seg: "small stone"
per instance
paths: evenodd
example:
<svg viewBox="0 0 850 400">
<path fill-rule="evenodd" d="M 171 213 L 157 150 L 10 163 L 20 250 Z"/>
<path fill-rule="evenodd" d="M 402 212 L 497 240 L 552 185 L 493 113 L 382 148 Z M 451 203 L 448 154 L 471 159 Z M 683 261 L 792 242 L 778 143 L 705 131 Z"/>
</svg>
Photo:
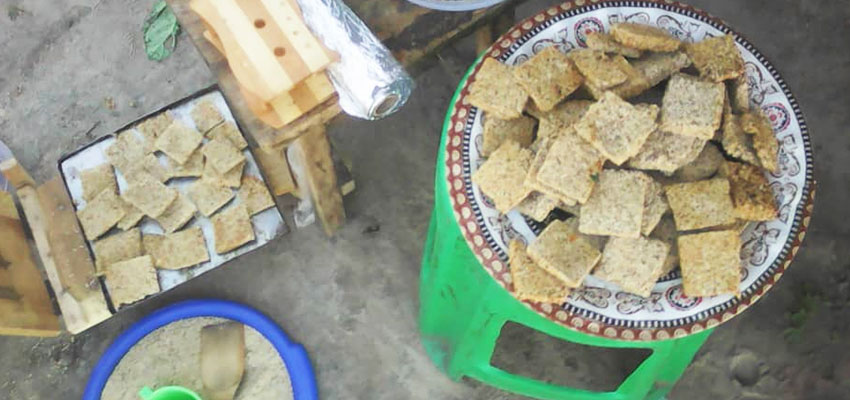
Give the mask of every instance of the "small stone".
<svg viewBox="0 0 850 400">
<path fill-rule="evenodd" d="M 365 227 L 362 232 L 364 234 L 371 234 L 379 232 L 381 227 L 380 224 L 374 223 L 376 224 L 371 224 Z"/>
<path fill-rule="evenodd" d="M 10 21 L 14 21 L 19 17 L 24 15 L 28 13 L 27 11 L 20 7 L 15 5 L 8 5 L 6 10 L 7 14 L 8 17 Z"/>
<path fill-rule="evenodd" d="M 752 386 L 760 379 L 760 367 L 758 358 L 751 352 L 747 351 L 737 355 L 732 359 L 731 366 L 731 371 L 734 378 L 744 386 Z"/>
</svg>

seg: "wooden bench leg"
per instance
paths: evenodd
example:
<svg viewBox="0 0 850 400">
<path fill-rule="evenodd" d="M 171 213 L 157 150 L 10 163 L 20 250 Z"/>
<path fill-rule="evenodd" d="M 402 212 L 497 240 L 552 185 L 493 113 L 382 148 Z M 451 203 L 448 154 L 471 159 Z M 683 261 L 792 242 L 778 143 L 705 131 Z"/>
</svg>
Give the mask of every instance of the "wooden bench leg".
<svg viewBox="0 0 850 400">
<path fill-rule="evenodd" d="M 474 33 L 475 49 L 476 54 L 480 54 L 486 50 L 492 43 L 494 39 L 493 36 L 493 24 L 488 23 L 477 28 Z"/>
<path fill-rule="evenodd" d="M 494 22 L 494 36 L 493 40 L 496 40 L 497 37 L 505 33 L 515 25 L 515 7 L 509 7 L 497 16 Z"/>
<path fill-rule="evenodd" d="M 476 54 L 480 54 L 486 50 L 497 38 L 499 36 L 503 34 L 514 25 L 515 10 L 513 7 L 509 7 L 497 16 L 495 17 L 493 21 L 480 27 L 475 31 L 474 36 L 476 50 Z"/>
<path fill-rule="evenodd" d="M 277 148 L 267 148 L 259 147 L 254 149 L 254 153 L 274 195 L 281 196 L 296 192 L 296 186 L 291 174 L 290 168 L 284 154 L 285 149 Z"/>
<path fill-rule="evenodd" d="M 331 237 L 341 226 L 346 218 L 331 151 L 331 147 L 324 126 L 314 126 L 301 136 L 288 148 L 287 153 L 289 164 L 295 178 L 302 199 L 311 198 L 313 206 L 326 234 Z"/>
</svg>

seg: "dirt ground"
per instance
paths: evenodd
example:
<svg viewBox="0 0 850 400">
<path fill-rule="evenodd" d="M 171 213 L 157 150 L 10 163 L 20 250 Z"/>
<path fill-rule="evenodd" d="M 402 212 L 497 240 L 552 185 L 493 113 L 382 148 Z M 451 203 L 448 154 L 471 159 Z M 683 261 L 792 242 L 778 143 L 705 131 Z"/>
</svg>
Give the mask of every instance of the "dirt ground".
<svg viewBox="0 0 850 400">
<path fill-rule="evenodd" d="M 236 261 L 123 312 L 80 335 L 47 339 L 0 337 L 0 399 L 79 399 L 91 368 L 113 338 L 141 316 L 181 299 L 215 297 L 247 303 L 270 315 L 309 350 L 323 399 L 514 399 L 518 397 L 469 380 L 453 383 L 432 364 L 419 343 L 417 322 L 419 264 L 433 198 L 434 165 L 443 116 L 455 86 L 475 55 L 468 39 L 443 49 L 417 79 L 419 87 L 403 111 L 385 120 L 372 123 L 339 116 L 329 128 L 337 148 L 352 161 L 357 190 L 345 199 L 349 220 L 338 236 L 328 241 L 316 225 L 297 230 Z M 850 399 L 850 228 L 848 224 L 850 197 L 850 57 L 850 3 L 825 0 L 693 0 L 689 2 L 724 19 L 756 45 L 781 72 L 802 107 L 813 140 L 818 188 L 814 215 L 809 232 L 792 268 L 769 294 L 743 314 L 717 328 L 668 397 L 672 399 Z M 41 180 L 55 175 L 59 156 L 160 107 L 215 82 L 185 34 L 180 36 L 175 54 L 160 64 L 145 59 L 140 26 L 152 0 L 0 0 L 0 138 L 15 151 L 21 162 Z M 508 369 L 559 382 L 580 383 L 589 387 L 616 385 L 616 378 L 636 362 L 634 354 L 621 355 L 576 348 L 517 326 L 505 329 L 496 360 Z M 520 6 L 519 19 L 555 1 L 532 0 Z"/>
</svg>

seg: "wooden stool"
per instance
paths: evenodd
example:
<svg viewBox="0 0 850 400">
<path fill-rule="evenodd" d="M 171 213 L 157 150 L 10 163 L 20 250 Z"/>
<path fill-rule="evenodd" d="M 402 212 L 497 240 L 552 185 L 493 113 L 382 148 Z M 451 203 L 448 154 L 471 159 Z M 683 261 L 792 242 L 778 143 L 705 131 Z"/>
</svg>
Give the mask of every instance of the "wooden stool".
<svg viewBox="0 0 850 400">
<path fill-rule="evenodd" d="M 341 112 L 335 93 L 310 110 L 279 128 L 269 125 L 255 113 L 257 106 L 252 96 L 245 96 L 223 53 L 217 49 L 210 30 L 190 7 L 191 0 L 167 0 L 183 29 L 188 33 L 194 44 L 218 79 L 219 85 L 236 117 L 256 146 L 254 153 L 260 155 L 260 162 L 275 194 L 279 196 L 293 194 L 303 202 L 311 202 L 326 233 L 333 234 L 345 220 L 340 186 L 352 189 L 352 181 L 339 179 L 334 171 L 340 168 L 318 169 L 316 165 L 336 165 L 324 127 L 327 122 Z M 466 13 L 446 13 L 409 5 L 405 0 L 366 0 L 347 3 L 376 33 L 404 66 L 410 68 L 455 38 L 468 34 L 514 7 L 518 1 L 512 0 L 481 11 Z M 438 12 L 441 23 L 432 23 Z M 301 177 L 302 182 L 292 176 L 293 172 Z M 395 14 L 385 10 L 396 10 Z"/>
</svg>

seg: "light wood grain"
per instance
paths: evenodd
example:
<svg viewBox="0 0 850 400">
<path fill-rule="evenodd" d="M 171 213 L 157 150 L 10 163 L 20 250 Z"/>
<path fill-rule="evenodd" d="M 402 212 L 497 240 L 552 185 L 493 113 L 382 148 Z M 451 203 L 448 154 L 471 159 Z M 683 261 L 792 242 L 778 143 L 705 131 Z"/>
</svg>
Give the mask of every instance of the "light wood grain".
<svg viewBox="0 0 850 400">
<path fill-rule="evenodd" d="M 235 0 L 191 0 L 191 7 L 213 31 L 218 38 L 229 62 L 230 68 L 242 86 L 265 101 L 269 101 L 281 93 L 289 91 L 298 81 L 304 78 L 292 77 L 279 62 L 255 28 L 252 21 L 244 13 Z"/>
<path fill-rule="evenodd" d="M 300 8 L 294 0 L 287 1 L 273 0 L 258 0 L 272 18 L 276 26 L 280 27 L 289 42 L 293 44 L 294 49 L 302 61 L 312 73 L 323 70 L 331 63 L 338 59 L 338 55 L 328 49 L 324 45 L 309 29 L 303 21 Z"/>
<path fill-rule="evenodd" d="M 72 333 L 76 334 L 102 321 L 111 316 L 99 281 L 94 275 L 95 269 L 87 249 L 72 206 L 60 178 L 55 177 L 37 190 L 29 186 L 18 189 L 18 194 L 46 274 L 55 296 L 67 330 Z"/>
<path fill-rule="evenodd" d="M 196 12 L 210 32 L 203 35 L 224 54 L 230 68 L 244 90 L 269 103 L 282 96 L 286 99 L 286 94 L 310 76 L 321 72 L 337 57 L 320 43 L 304 24 L 298 9 L 287 2 L 276 0 L 267 1 L 247 0 L 191 0 L 190 8 Z M 286 123 L 296 118 L 282 118 Z M 314 98 L 313 105 L 319 104 Z"/>
<path fill-rule="evenodd" d="M 331 153 L 331 148 L 324 127 L 318 126 L 311 129 L 296 140 L 288 150 L 288 157 L 299 187 L 308 190 L 313 204 L 316 215 L 319 219 L 326 234 L 331 237 L 341 226 L 345 220 L 345 212 Z"/>
<path fill-rule="evenodd" d="M 290 91 L 280 94 L 269 102 L 267 102 L 244 86 L 239 85 L 239 89 L 247 105 L 257 118 L 273 128 L 280 128 L 294 121 L 314 108 L 320 105 L 335 94 L 335 89 L 324 71 L 320 71 L 309 76 L 304 80 L 296 84 Z M 202 35 L 224 56 L 224 49 L 217 35 L 209 30 L 205 30 Z"/>
</svg>

